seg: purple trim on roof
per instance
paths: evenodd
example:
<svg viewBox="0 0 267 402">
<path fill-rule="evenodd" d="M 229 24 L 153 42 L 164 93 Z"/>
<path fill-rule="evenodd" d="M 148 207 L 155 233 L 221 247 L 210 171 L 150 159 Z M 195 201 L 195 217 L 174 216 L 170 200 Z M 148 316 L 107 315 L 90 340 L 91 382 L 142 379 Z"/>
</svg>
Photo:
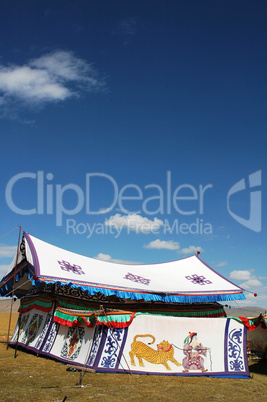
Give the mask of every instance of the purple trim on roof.
<svg viewBox="0 0 267 402">
<path fill-rule="evenodd" d="M 28 244 L 33 258 L 33 266 L 35 274 L 38 277 L 40 274 L 40 268 L 38 256 L 33 243 L 30 236 L 27 232 L 24 232 L 24 236 L 27 241 Z M 26 258 L 27 260 L 27 255 Z"/>
<path fill-rule="evenodd" d="M 216 271 L 212 268 L 197 255 L 195 256 L 208 268 L 222 278 L 234 286 L 235 286 L 243 292 L 244 290 L 244 289 L 240 287 L 226 278 L 222 275 Z"/>
<path fill-rule="evenodd" d="M 41 281 L 45 281 L 53 283 L 58 282 L 62 283 L 62 285 L 69 284 L 77 287 L 82 286 L 94 287 L 103 288 L 111 290 L 120 290 L 126 292 L 134 292 L 142 294 L 170 295 L 179 295 L 188 294 L 193 295 L 198 294 L 202 295 L 215 294 L 235 294 L 239 293 L 238 289 L 234 290 L 213 290 L 209 291 L 205 290 L 195 291 L 163 291 L 165 290 L 160 291 L 151 289 L 147 290 L 148 289 L 140 289 L 124 287 L 120 286 L 110 285 L 102 283 L 96 283 L 84 281 L 76 281 L 72 279 L 59 277 L 45 276 L 40 276 L 37 278 Z"/>
</svg>

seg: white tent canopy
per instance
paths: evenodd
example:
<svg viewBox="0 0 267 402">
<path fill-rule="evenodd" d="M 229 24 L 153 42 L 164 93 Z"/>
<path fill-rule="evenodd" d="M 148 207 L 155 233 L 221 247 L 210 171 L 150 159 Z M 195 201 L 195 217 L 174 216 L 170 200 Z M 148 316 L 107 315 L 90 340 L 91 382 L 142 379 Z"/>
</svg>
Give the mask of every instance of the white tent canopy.
<svg viewBox="0 0 267 402">
<path fill-rule="evenodd" d="M 15 274 L 15 258 L 7 274 L 0 284 L 2 288 L 2 294 L 9 289 L 9 284 L 16 273 L 17 281 L 27 272 L 32 284 L 39 286 L 42 282 L 49 283 L 57 283 L 63 286 L 67 284 L 74 288 L 79 288 L 91 294 L 101 292 L 106 296 L 114 295 L 120 297 L 136 300 L 191 303 L 196 302 L 222 301 L 238 299 L 244 299 L 243 290 L 216 272 L 200 259 L 198 254 L 176 261 L 154 264 L 142 264 L 130 265 L 113 263 L 82 256 L 47 243 L 25 232 L 19 258 L 19 268 Z M 20 269 L 22 274 L 18 275 Z"/>
</svg>

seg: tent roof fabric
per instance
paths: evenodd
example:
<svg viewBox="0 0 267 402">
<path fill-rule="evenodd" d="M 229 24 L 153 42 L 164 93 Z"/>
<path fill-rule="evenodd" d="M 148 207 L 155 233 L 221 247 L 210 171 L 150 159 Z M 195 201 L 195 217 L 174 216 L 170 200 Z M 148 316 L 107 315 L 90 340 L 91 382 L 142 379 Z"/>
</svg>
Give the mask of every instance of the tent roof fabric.
<svg viewBox="0 0 267 402">
<path fill-rule="evenodd" d="M 27 233 L 24 233 L 25 257 L 30 267 L 29 272 L 32 284 L 39 286 L 42 282 L 49 283 L 58 283 L 62 286 L 67 285 L 87 291 L 90 295 L 100 291 L 107 296 L 115 295 L 121 298 L 137 300 L 188 303 L 244 299 L 243 290 L 216 272 L 196 255 L 176 261 L 154 264 L 140 264 L 130 265 L 113 263 L 82 256 L 47 243 Z M 14 270 L 14 266 L 9 269 L 9 275 Z"/>
</svg>

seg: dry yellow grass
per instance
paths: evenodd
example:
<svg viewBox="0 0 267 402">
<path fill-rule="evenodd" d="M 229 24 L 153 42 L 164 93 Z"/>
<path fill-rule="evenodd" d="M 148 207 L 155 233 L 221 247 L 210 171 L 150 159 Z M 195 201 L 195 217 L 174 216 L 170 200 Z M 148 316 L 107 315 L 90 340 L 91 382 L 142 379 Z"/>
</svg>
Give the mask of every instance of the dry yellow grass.
<svg viewBox="0 0 267 402">
<path fill-rule="evenodd" d="M 150 401 L 158 400 L 165 401 L 201 401 L 205 400 L 220 401 L 267 401 L 267 366 L 258 364 L 251 366 L 252 379 L 228 379 L 204 377 L 174 377 L 170 376 L 114 374 L 92 373 L 86 373 L 82 381 L 83 387 L 77 386 L 81 375 L 77 372 L 66 372 L 66 365 L 23 352 L 18 350 L 18 356 L 14 359 L 14 349 L 6 349 L 6 343 L 2 337 L 7 335 L 9 312 L 1 312 L 0 317 L 0 400 L 5 402 L 14 401 L 84 401 L 91 400 L 124 401 L 122 400 L 137 401 L 145 400 Z M 12 332 L 16 323 L 17 314 L 13 313 Z"/>
</svg>

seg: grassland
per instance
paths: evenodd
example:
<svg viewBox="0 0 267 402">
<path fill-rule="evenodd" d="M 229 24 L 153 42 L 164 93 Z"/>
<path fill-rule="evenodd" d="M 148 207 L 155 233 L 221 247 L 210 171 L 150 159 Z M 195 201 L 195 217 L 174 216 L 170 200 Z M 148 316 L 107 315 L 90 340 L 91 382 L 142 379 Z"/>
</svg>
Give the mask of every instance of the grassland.
<svg viewBox="0 0 267 402">
<path fill-rule="evenodd" d="M 6 338 L 8 329 L 9 313 L 0 311 L 0 401 L 6 402 L 15 401 L 64 401 L 68 402 L 75 401 L 99 400 L 106 401 L 154 401 L 158 400 L 165 401 L 201 401 L 205 400 L 212 401 L 267 401 L 267 364 L 260 362 L 250 366 L 251 379 L 228 379 L 205 377 L 176 377 L 168 376 L 86 373 L 82 380 L 82 386 L 75 385 L 80 381 L 80 372 L 68 372 L 65 365 L 24 352 L 18 351 L 16 359 L 14 349 L 6 349 Z M 16 321 L 17 314 L 13 313 L 11 332 L 13 332 Z"/>
</svg>

